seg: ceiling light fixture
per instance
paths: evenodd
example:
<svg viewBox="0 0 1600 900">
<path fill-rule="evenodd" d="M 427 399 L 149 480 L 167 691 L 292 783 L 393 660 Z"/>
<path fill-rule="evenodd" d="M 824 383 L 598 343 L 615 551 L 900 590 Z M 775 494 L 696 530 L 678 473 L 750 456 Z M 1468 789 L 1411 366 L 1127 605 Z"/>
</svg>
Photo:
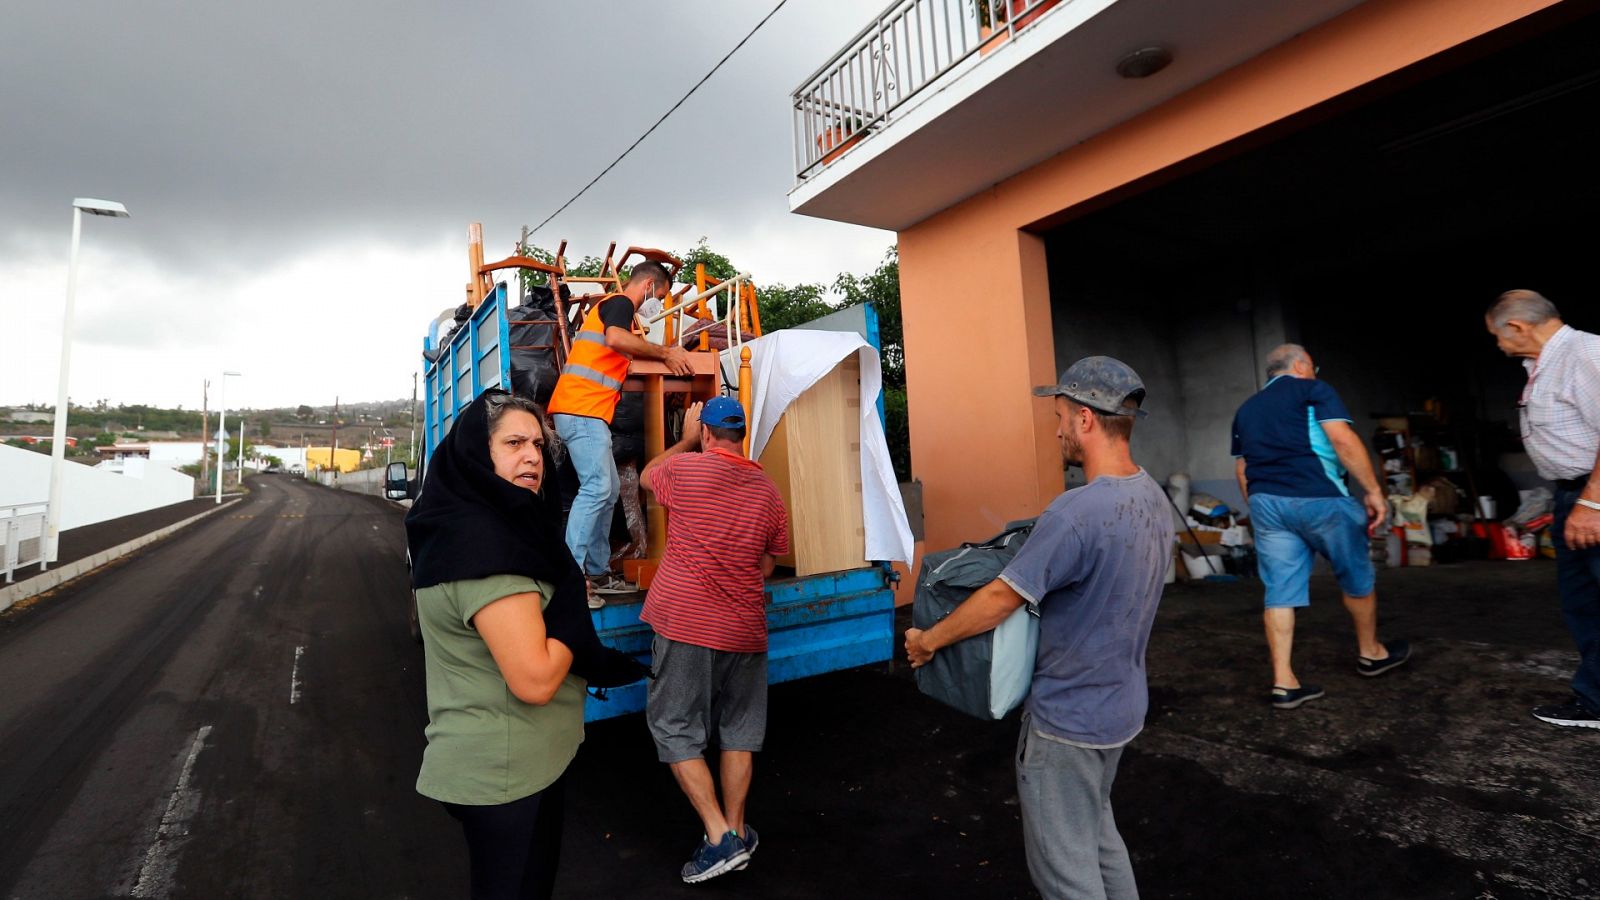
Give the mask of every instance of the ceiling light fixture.
<svg viewBox="0 0 1600 900">
<path fill-rule="evenodd" d="M 1116 72 L 1122 77 L 1132 79 L 1140 79 L 1148 77 L 1166 68 L 1174 60 L 1171 51 L 1159 45 L 1153 45 L 1138 49 L 1122 57 L 1116 65 Z"/>
</svg>

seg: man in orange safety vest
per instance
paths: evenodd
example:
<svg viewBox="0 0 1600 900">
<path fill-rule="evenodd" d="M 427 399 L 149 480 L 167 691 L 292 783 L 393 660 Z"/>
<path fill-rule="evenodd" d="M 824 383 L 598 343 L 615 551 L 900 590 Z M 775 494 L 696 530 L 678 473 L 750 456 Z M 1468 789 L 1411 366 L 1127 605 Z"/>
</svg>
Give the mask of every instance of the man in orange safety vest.
<svg viewBox="0 0 1600 900">
<path fill-rule="evenodd" d="M 671 279 L 666 267 L 649 260 L 634 266 L 622 292 L 605 298 L 591 308 L 574 337 L 570 354 L 556 385 L 549 406 L 556 432 L 568 449 L 581 485 L 569 515 L 564 539 L 589 581 L 589 607 L 604 606 L 602 594 L 629 591 L 626 583 L 609 571 L 611 520 L 621 487 L 613 456 L 610 426 L 632 358 L 659 359 L 674 375 L 691 374 L 688 354 L 680 347 L 654 344 L 632 331 L 635 315 L 645 304 L 658 305 L 670 293 Z"/>
</svg>

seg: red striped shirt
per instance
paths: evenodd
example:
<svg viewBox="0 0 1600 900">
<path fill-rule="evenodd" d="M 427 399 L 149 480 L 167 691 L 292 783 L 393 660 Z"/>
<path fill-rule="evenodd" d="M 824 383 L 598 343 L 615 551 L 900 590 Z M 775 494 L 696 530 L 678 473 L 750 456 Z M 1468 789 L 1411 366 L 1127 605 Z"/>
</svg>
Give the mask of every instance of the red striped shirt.
<svg viewBox="0 0 1600 900">
<path fill-rule="evenodd" d="M 717 448 L 707 452 L 685 453 L 669 458 L 649 473 L 651 490 L 668 512 L 665 554 L 649 590 L 640 618 L 670 640 L 731 652 L 766 652 L 767 636 L 761 557 L 764 553 L 779 557 L 789 551 L 787 515 L 778 491 L 758 463 Z"/>
</svg>

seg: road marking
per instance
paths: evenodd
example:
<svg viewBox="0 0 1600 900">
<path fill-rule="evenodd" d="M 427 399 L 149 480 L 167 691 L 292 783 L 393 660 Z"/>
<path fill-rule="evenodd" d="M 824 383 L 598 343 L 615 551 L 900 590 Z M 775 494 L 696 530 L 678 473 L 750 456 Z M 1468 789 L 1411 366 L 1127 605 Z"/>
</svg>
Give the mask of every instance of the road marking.
<svg viewBox="0 0 1600 900">
<path fill-rule="evenodd" d="M 166 896 L 171 893 L 169 881 L 176 868 L 176 861 L 173 857 L 178 848 L 178 839 L 187 837 L 189 822 L 198 808 L 198 796 L 190 791 L 189 784 L 195 762 L 212 728 L 210 724 L 198 729 L 174 789 L 159 824 L 155 839 L 147 850 L 131 893 L 135 897 L 151 897 Z"/>
<path fill-rule="evenodd" d="M 295 704 L 298 700 L 300 696 L 300 683 L 298 677 L 298 667 L 305 647 L 301 645 L 296 647 L 295 652 L 294 663 L 291 675 L 291 684 L 290 697 L 289 701 L 291 705 Z"/>
</svg>

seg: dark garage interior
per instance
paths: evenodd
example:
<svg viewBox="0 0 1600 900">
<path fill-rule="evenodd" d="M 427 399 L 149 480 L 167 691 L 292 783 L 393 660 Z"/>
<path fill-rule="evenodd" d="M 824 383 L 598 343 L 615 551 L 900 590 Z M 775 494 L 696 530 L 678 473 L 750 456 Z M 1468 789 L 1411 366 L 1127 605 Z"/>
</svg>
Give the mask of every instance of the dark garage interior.
<svg viewBox="0 0 1600 900">
<path fill-rule="evenodd" d="M 1151 414 L 1136 437 L 1136 453 L 1158 478 L 1183 470 L 1220 497 L 1232 494 L 1228 434 L 1233 409 L 1261 384 L 1260 356 L 1283 339 L 1303 343 L 1355 415 L 1357 432 L 1371 439 L 1379 417 L 1434 411 L 1441 438 L 1459 444 L 1466 478 L 1477 491 L 1516 500 L 1509 480 L 1526 487 L 1537 480 L 1519 453 L 1515 405 L 1525 378 L 1519 362 L 1503 357 L 1484 328 L 1482 311 L 1504 289 L 1531 288 L 1555 301 L 1569 325 L 1600 331 L 1600 308 L 1592 299 L 1600 282 L 1589 248 L 1600 185 L 1592 170 L 1600 153 L 1600 15 L 1592 14 L 1465 50 L 1424 72 L 1409 72 L 1310 115 L 1230 156 L 1083 215 L 1047 235 L 1058 363 L 1096 352 L 1122 356 L 1146 377 Z"/>
</svg>

